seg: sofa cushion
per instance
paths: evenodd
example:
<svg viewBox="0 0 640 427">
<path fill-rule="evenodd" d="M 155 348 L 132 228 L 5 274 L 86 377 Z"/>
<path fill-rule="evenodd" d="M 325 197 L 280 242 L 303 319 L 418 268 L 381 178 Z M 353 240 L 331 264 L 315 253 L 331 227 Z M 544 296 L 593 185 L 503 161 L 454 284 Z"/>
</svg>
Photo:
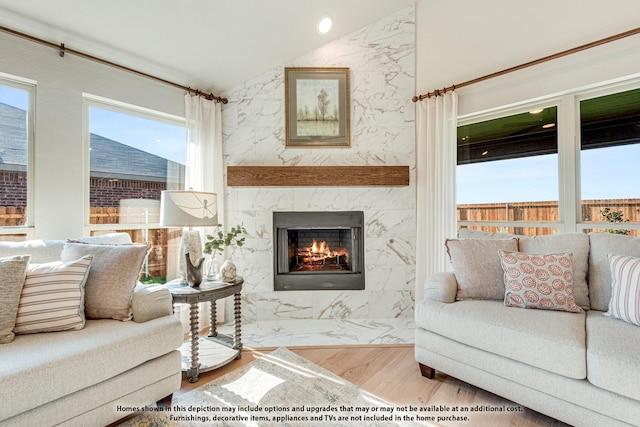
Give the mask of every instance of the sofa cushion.
<svg viewBox="0 0 640 427">
<path fill-rule="evenodd" d="M 504 305 L 511 307 L 543 309 L 573 312 L 579 312 L 583 310 L 576 305 L 572 290 L 573 280 L 572 276 L 573 254 L 569 253 L 547 254 L 531 254 L 500 250 L 499 254 L 504 275 L 505 291 Z"/>
<path fill-rule="evenodd" d="M 11 342 L 15 335 L 13 331 L 15 324 L 19 305 L 20 297 L 24 282 L 26 270 L 30 259 L 30 255 L 18 255 L 16 256 L 6 257 L 0 258 L 0 295 L 2 295 L 2 303 L 0 303 L 0 344 L 6 344 Z"/>
<path fill-rule="evenodd" d="M 59 261 L 41 264 L 30 264 L 27 268 L 26 276 L 20 299 L 14 332 L 19 334 L 83 329 L 85 323 L 84 308 L 84 288 L 92 258 L 91 254 L 77 260 L 69 262 Z"/>
<path fill-rule="evenodd" d="M 456 279 L 458 283 L 458 288 L 456 298 L 460 300 L 469 299 L 483 299 L 504 300 L 504 289 L 503 274 L 497 250 L 517 251 L 517 239 L 500 240 L 486 239 L 447 239 L 445 243 L 449 254 Z"/>
<path fill-rule="evenodd" d="M 609 308 L 605 315 L 612 317 L 640 326 L 640 258 L 630 257 L 615 255 L 609 255 L 610 264 L 612 279 L 612 295 L 609 304 Z"/>
<path fill-rule="evenodd" d="M 514 234 L 507 233 L 497 232 L 489 232 L 467 228 L 461 228 L 458 232 L 458 238 L 463 239 L 507 239 L 515 237 L 522 237 Z"/>
<path fill-rule="evenodd" d="M 66 242 L 60 258 L 64 261 L 74 260 L 86 255 L 93 255 L 93 259 L 85 287 L 85 314 L 87 318 L 110 318 L 118 320 L 130 320 L 132 316 L 131 301 L 144 259 L 150 248 L 149 244 L 108 245 L 83 243 L 79 242 Z"/>
<path fill-rule="evenodd" d="M 0 408 L 0 420 L 13 416 L 119 375 L 147 361 L 164 355 L 180 347 L 183 339 L 182 326 L 174 316 L 165 316 L 159 319 L 143 323 L 108 320 L 88 320 L 83 330 L 36 334 L 17 335 L 12 343 L 4 346 L 0 352 L 0 380 L 4 391 L 11 391 L 3 394 L 4 399 Z"/>
<path fill-rule="evenodd" d="M 576 313 L 542 310 L 520 310 L 504 306 L 502 301 L 469 300 L 452 303 L 443 303 L 426 299 L 419 302 L 416 307 L 416 322 L 417 326 L 467 345 L 561 375 L 571 378 L 582 379 L 586 377 L 585 342 L 585 312 Z"/>
<path fill-rule="evenodd" d="M 4 257 L 7 256 L 27 254 L 31 255 L 31 263 L 43 263 L 60 260 L 60 254 L 64 246 L 64 240 L 26 240 L 28 241 L 12 242 L 0 242 L 0 256 Z"/>
<path fill-rule="evenodd" d="M 0 257 L 27 254 L 31 255 L 31 263 L 45 263 L 60 260 L 60 256 L 65 244 L 66 240 L 46 240 L 39 239 L 35 240 L 29 240 L 17 242 L 0 242 Z M 77 240 L 89 243 L 102 244 L 102 243 L 121 244 L 132 243 L 129 234 L 121 232 L 115 232 L 102 235 L 84 237 Z"/>
<path fill-rule="evenodd" d="M 590 309 L 589 288 L 587 284 L 587 272 L 590 248 L 588 235 L 584 233 L 561 233 L 557 234 L 531 237 L 527 236 L 520 236 L 518 242 L 519 251 L 532 254 L 547 254 L 565 252 L 569 252 L 573 254 L 573 286 L 572 291 L 577 305 L 585 309 Z"/>
<path fill-rule="evenodd" d="M 588 313 L 586 325 L 587 335 L 587 365 L 588 379 L 592 384 L 615 393 L 640 401 L 640 383 L 636 374 L 640 371 L 640 328 L 636 326 L 619 320 L 604 316 L 602 312 L 593 310 Z"/>
<path fill-rule="evenodd" d="M 640 238 L 630 236 L 608 233 L 597 233 L 593 232 L 589 234 L 591 250 L 589 260 L 589 287 L 591 303 L 591 308 L 601 311 L 607 311 L 611 294 L 611 286 L 612 280 L 608 257 L 610 254 L 636 257 L 640 257 Z"/>
</svg>

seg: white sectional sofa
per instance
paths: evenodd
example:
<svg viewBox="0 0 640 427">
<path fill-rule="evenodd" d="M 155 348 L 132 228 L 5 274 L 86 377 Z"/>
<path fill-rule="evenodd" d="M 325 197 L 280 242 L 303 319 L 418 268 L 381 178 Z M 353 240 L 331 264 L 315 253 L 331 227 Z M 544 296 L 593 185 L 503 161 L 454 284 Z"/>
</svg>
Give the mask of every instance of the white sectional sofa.
<svg viewBox="0 0 640 427">
<path fill-rule="evenodd" d="M 181 387 L 181 356 L 178 350 L 183 340 L 182 325 L 173 315 L 171 295 L 164 286 L 145 286 L 138 284 L 129 299 L 132 319 L 127 321 L 110 319 L 87 319 L 81 329 L 50 332 L 16 334 L 11 342 L 0 344 L 0 426 L 105 426 L 126 416 L 137 408 L 159 401 L 169 402 L 173 392 Z M 0 243 L 0 257 L 29 254 L 31 263 L 44 263 L 60 260 L 68 243 L 62 240 L 35 240 L 15 243 Z M 127 234 L 119 233 L 88 240 L 90 244 L 107 243 L 131 243 Z M 113 265 L 114 273 L 123 266 Z"/>
<path fill-rule="evenodd" d="M 575 426 L 640 426 L 640 326 L 606 315 L 612 293 L 612 276 L 608 255 L 623 255 L 627 259 L 640 258 L 640 238 L 604 233 L 573 233 L 534 237 L 516 236 L 517 252 L 537 254 L 571 253 L 573 257 L 573 293 L 577 304 L 585 309 L 574 312 L 509 307 L 501 298 L 460 298 L 461 287 L 457 280 L 473 280 L 474 274 L 486 278 L 490 269 L 477 262 L 496 253 L 492 250 L 482 251 L 483 239 L 497 239 L 509 245 L 510 235 L 461 229 L 458 240 L 447 242 L 476 249 L 466 254 L 474 269 L 466 272 L 462 252 L 449 254 L 457 256 L 453 272 L 438 273 L 426 281 L 424 298 L 416 304 L 416 332 L 415 355 L 424 376 L 431 379 L 437 370 L 504 397 L 524 406 Z M 504 270 L 500 257 L 496 257 L 501 285 L 504 293 Z"/>
</svg>

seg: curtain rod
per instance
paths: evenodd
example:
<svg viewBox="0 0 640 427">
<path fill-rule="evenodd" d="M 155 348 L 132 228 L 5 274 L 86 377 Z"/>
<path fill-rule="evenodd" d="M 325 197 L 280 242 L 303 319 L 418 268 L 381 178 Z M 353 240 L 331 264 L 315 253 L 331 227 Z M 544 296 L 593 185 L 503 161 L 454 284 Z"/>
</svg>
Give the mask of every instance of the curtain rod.
<svg viewBox="0 0 640 427">
<path fill-rule="evenodd" d="M 146 73 L 103 59 L 94 56 L 77 50 L 68 48 L 62 42 L 60 45 L 8 28 L 4 26 L 0 26 L 0 31 L 55 49 L 59 51 L 59 56 L 62 57 L 67 53 L 71 54 L 125 71 L 169 85 L 179 88 L 197 96 L 201 96 L 209 100 L 214 100 L 219 103 L 227 104 L 229 99 L 217 96 L 212 93 L 208 93 L 195 89 Z"/>
<path fill-rule="evenodd" d="M 575 53 L 628 37 L 640 33 L 640 27 L 605 38 L 570 49 L 551 55 L 496 72 L 461 83 L 433 91 L 426 94 L 419 95 L 412 98 L 413 102 L 421 101 L 428 98 L 435 96 L 466 86 L 523 69 L 546 62 Z"/>
</svg>

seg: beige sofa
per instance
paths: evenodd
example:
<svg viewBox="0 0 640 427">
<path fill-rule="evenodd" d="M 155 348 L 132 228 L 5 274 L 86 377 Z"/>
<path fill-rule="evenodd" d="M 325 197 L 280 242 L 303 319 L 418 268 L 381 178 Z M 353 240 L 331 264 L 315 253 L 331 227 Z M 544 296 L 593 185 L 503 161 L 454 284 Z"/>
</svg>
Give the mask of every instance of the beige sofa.
<svg viewBox="0 0 640 427">
<path fill-rule="evenodd" d="M 502 299 L 459 299 L 458 277 L 456 271 L 439 273 L 426 280 L 424 298 L 416 304 L 415 356 L 424 377 L 433 378 L 435 369 L 559 420 L 577 426 L 640 426 L 640 326 L 603 315 L 608 309 L 612 283 L 608 254 L 640 257 L 640 238 L 604 233 L 569 233 L 531 238 L 517 237 L 517 251 L 533 254 L 567 252 L 574 254 L 573 273 L 575 300 L 586 310 L 576 313 L 548 310 L 507 307 Z M 482 239 L 508 239 L 513 236 L 497 233 L 487 233 L 462 229 L 459 239 L 472 239 L 461 243 L 483 245 Z"/>
<path fill-rule="evenodd" d="M 125 321 L 105 319 L 87 320 L 83 329 L 16 335 L 12 342 L 0 345 L 0 426 L 46 426 L 51 425 L 88 426 L 105 426 L 126 416 L 137 408 L 162 400 L 168 403 L 173 392 L 181 387 L 181 357 L 178 350 L 183 341 L 182 326 L 172 313 L 171 295 L 164 286 L 145 286 L 138 284 L 131 300 L 132 320 Z M 0 257 L 18 254 L 30 254 L 32 264 L 59 260 L 66 241 L 58 240 L 39 240 L 16 243 L 0 243 Z M 127 234 L 118 233 L 110 236 L 95 238 L 92 243 L 130 243 Z"/>
</svg>

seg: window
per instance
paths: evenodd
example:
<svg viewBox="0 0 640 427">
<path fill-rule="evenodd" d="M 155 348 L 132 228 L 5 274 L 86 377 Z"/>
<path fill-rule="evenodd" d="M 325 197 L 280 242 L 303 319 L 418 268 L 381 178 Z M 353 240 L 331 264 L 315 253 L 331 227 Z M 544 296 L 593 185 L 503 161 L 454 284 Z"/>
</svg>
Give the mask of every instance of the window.
<svg viewBox="0 0 640 427">
<path fill-rule="evenodd" d="M 33 117 L 32 108 L 35 90 L 33 84 L 0 77 L 0 240 L 24 240 L 29 232 L 26 227 L 30 226 L 30 209 L 32 208 L 31 197 L 32 192 L 30 183 L 32 162 L 31 157 L 32 151 Z"/>
<path fill-rule="evenodd" d="M 159 227 L 160 193 L 166 189 L 184 189 L 186 154 L 186 129 L 183 119 L 119 104 L 112 104 L 96 100 L 88 99 L 89 179 L 88 194 L 89 198 L 88 227 L 92 235 L 124 230 L 130 234 L 134 242 L 151 242 L 152 250 L 144 267 L 143 281 L 164 281 L 167 275 L 170 242 L 179 239 L 181 230 L 170 230 Z"/>
<path fill-rule="evenodd" d="M 484 121 L 459 126 L 457 134 L 457 202 L 458 220 L 462 225 L 469 221 L 486 223 L 475 227 L 487 231 L 500 231 L 527 235 L 546 234 L 555 230 L 553 224 L 539 224 L 544 222 L 558 223 L 558 152 L 557 107 L 550 106 Z"/>
<path fill-rule="evenodd" d="M 564 95 L 554 106 L 548 105 L 515 114 L 495 113 L 488 121 L 478 117 L 464 117 L 459 120 L 457 182 L 458 225 L 487 231 L 531 235 L 578 231 L 596 231 L 640 236 L 640 194 L 637 184 L 640 180 L 640 168 L 636 167 L 640 154 L 640 80 Z"/>
<path fill-rule="evenodd" d="M 580 100 L 581 168 L 581 212 L 582 220 L 587 223 L 608 223 L 605 229 L 603 224 L 590 224 L 612 233 L 640 235 L 638 230 L 631 229 L 630 225 L 640 223 L 640 169 L 637 162 L 640 157 L 640 88 L 591 98 Z"/>
</svg>

